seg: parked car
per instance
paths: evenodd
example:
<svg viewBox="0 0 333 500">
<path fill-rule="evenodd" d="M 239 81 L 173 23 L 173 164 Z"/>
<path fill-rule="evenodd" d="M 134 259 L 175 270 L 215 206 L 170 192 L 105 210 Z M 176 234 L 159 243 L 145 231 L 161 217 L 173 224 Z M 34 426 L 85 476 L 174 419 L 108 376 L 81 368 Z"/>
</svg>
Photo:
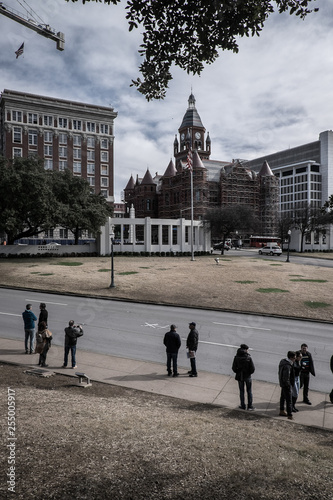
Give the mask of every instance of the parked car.
<svg viewBox="0 0 333 500">
<path fill-rule="evenodd" d="M 272 255 L 277 255 L 277 256 L 282 254 L 282 250 L 280 246 L 276 245 L 266 245 L 259 249 L 259 253 L 260 255 L 265 254 Z"/>
<path fill-rule="evenodd" d="M 223 242 L 219 242 L 219 243 L 213 245 L 213 249 L 216 250 L 222 250 L 223 246 Z M 230 248 L 230 244 L 229 246 L 228 242 L 225 242 L 224 247 L 225 250 L 229 250 Z"/>
</svg>

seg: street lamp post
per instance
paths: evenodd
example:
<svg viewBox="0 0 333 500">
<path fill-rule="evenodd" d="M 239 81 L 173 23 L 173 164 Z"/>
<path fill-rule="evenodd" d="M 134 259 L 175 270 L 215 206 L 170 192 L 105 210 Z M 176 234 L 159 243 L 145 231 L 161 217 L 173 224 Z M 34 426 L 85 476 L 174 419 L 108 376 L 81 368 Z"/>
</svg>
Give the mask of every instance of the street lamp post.
<svg viewBox="0 0 333 500">
<path fill-rule="evenodd" d="M 291 230 L 288 230 L 288 242 L 287 253 L 287 257 L 286 262 L 290 262 L 289 257 L 290 246 Z"/>
<path fill-rule="evenodd" d="M 115 287 L 114 280 L 114 262 L 113 245 L 114 238 L 114 234 L 113 230 L 110 234 L 111 244 L 111 281 L 110 288 L 114 288 Z"/>
</svg>

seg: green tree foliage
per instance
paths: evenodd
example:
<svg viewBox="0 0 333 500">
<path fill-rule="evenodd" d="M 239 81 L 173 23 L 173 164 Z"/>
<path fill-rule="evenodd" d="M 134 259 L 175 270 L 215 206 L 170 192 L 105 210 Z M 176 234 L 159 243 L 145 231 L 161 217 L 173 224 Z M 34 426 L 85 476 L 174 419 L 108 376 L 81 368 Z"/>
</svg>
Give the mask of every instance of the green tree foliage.
<svg viewBox="0 0 333 500">
<path fill-rule="evenodd" d="M 8 244 L 14 244 L 14 241 L 21 238 L 33 236 L 45 230 L 53 227 L 57 224 L 58 218 L 57 203 L 53 193 L 50 172 L 46 171 L 43 166 L 43 162 L 33 159 L 23 159 L 19 158 L 12 161 L 8 161 L 2 158 L 0 161 L 0 231 L 7 234 Z"/>
<path fill-rule="evenodd" d="M 212 236 L 219 238 L 223 241 L 222 252 L 223 253 L 224 246 L 226 239 L 232 236 L 236 231 L 248 233 L 258 229 L 260 224 L 253 210 L 249 206 L 241 205 L 231 205 L 214 208 L 206 212 L 204 225 L 210 229 Z"/>
<path fill-rule="evenodd" d="M 104 197 L 100 194 L 92 193 L 89 183 L 83 178 L 78 176 L 74 176 L 70 170 L 67 169 L 63 172 L 54 171 L 53 182 L 54 192 L 59 203 L 59 216 L 61 225 L 73 233 L 75 240 L 75 244 L 78 244 L 78 240 L 82 231 L 87 230 L 92 233 L 96 234 L 100 231 L 100 227 L 105 224 L 107 218 L 112 215 L 112 210 L 108 205 Z"/>
<path fill-rule="evenodd" d="M 140 47 L 139 52 L 144 59 L 139 68 L 144 80 L 138 78 L 131 83 L 149 100 L 164 98 L 170 81 L 172 79 L 171 68 L 173 64 L 190 73 L 200 75 L 205 64 L 211 64 L 218 58 L 220 50 L 230 50 L 237 53 L 239 49 L 237 38 L 247 36 L 260 35 L 266 20 L 276 9 L 279 13 L 288 12 L 303 19 L 311 12 L 319 10 L 307 8 L 316 0 L 128 0 L 126 9 L 130 32 L 135 28 L 143 29 L 143 42 Z M 108 4 L 118 4 L 122 0 L 104 0 Z M 101 3 L 103 0 L 92 0 Z M 81 0 L 85 3 L 91 0 Z"/>
</svg>

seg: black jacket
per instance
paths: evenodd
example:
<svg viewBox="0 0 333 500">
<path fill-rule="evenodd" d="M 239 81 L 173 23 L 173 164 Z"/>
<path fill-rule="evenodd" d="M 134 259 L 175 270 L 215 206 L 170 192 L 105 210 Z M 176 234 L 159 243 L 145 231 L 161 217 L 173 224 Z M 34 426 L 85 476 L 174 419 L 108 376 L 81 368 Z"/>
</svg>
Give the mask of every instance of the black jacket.
<svg viewBox="0 0 333 500">
<path fill-rule="evenodd" d="M 233 361 L 232 370 L 236 373 L 235 378 L 237 380 L 244 380 L 250 377 L 255 372 L 255 367 L 252 359 L 249 353 L 244 350 L 239 348 L 235 357 Z"/>
<path fill-rule="evenodd" d="M 179 334 L 175 331 L 171 330 L 165 334 L 163 342 L 166 347 L 166 352 L 169 353 L 178 353 L 178 351 L 181 345 L 181 340 Z"/>
<path fill-rule="evenodd" d="M 301 376 L 302 374 L 305 375 L 312 374 L 314 377 L 315 375 L 314 365 L 311 353 L 307 351 L 307 353 L 306 354 L 302 354 L 301 365 Z"/>
<path fill-rule="evenodd" d="M 189 350 L 190 351 L 197 351 L 198 345 L 198 340 L 199 336 L 198 332 L 194 327 L 189 333 L 187 339 L 186 346 Z"/>
<path fill-rule="evenodd" d="M 279 368 L 279 381 L 280 387 L 285 387 L 294 386 L 295 380 L 294 370 L 293 367 L 293 363 L 289 361 L 289 360 L 285 358 L 280 361 Z"/>
<path fill-rule="evenodd" d="M 70 327 L 70 326 L 65 328 L 65 345 L 71 347 L 76 345 L 77 343 L 77 338 L 83 335 L 83 331 L 81 327 L 80 326 L 76 326 Z"/>
</svg>

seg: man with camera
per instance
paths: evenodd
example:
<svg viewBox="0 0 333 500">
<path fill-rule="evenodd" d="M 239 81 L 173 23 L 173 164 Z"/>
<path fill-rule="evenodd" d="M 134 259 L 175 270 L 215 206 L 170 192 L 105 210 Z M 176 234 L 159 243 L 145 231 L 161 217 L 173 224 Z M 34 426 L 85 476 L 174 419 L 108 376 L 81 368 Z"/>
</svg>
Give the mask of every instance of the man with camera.
<svg viewBox="0 0 333 500">
<path fill-rule="evenodd" d="M 67 368 L 69 351 L 71 351 L 72 370 L 73 369 L 77 368 L 76 361 L 76 352 L 77 338 L 83 336 L 83 330 L 81 325 L 74 325 L 74 320 L 69 320 L 69 326 L 65 328 L 65 340 L 64 361 L 63 368 Z"/>
</svg>

